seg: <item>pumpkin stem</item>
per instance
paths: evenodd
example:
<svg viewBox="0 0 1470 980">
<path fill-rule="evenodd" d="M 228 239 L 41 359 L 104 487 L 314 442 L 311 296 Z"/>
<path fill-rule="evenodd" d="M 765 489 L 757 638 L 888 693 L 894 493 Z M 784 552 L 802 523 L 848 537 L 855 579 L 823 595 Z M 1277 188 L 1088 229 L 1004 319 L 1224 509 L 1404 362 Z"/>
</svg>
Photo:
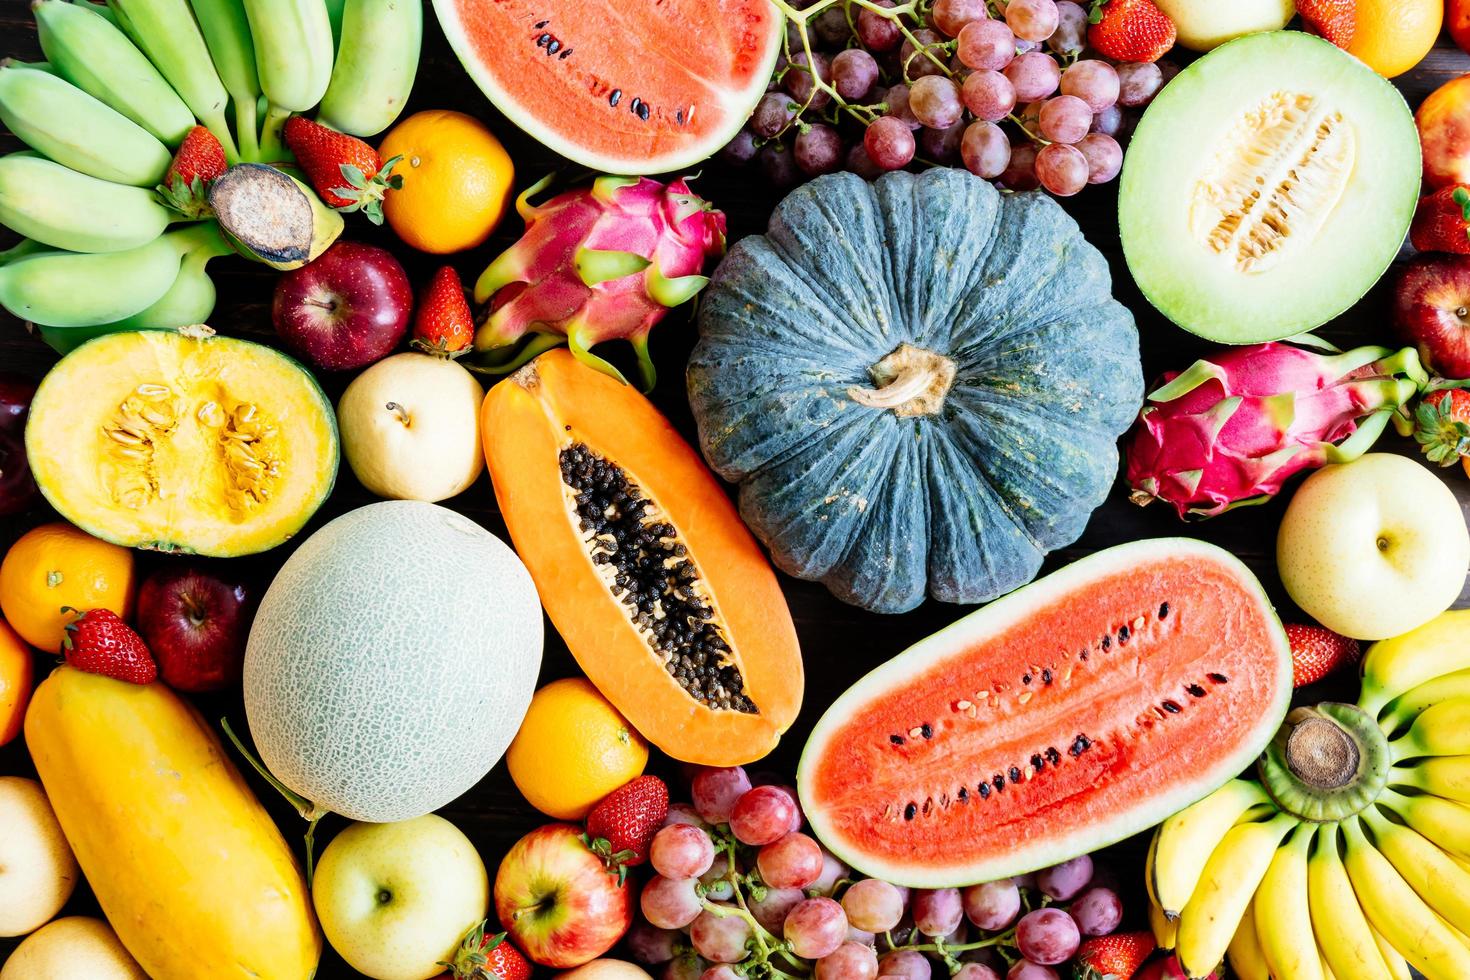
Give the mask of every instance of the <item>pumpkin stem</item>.
<svg viewBox="0 0 1470 980">
<path fill-rule="evenodd" d="M 853 386 L 848 389 L 848 397 L 859 404 L 873 408 L 891 410 L 901 418 L 937 414 L 955 378 L 956 366 L 951 358 L 903 342 L 892 352 L 871 366 L 868 371 L 876 388 Z"/>
</svg>

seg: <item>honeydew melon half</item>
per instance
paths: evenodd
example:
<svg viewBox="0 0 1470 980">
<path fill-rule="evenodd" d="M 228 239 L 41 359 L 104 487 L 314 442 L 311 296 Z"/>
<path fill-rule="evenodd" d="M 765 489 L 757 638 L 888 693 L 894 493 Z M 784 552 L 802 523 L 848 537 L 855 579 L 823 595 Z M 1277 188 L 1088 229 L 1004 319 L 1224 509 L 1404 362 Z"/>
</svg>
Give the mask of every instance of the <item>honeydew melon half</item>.
<svg viewBox="0 0 1470 980">
<path fill-rule="evenodd" d="M 1125 158 L 1119 200 L 1119 224 L 1127 263 L 1141 291 L 1163 314 L 1190 332 L 1215 341 L 1238 344 L 1276 340 L 1308 331 L 1351 307 L 1383 273 L 1400 249 L 1417 203 L 1421 161 L 1415 122 L 1402 96 L 1381 76 L 1326 41 L 1295 30 L 1254 34 L 1226 43 L 1184 70 L 1162 90 L 1141 119 Z"/>
</svg>

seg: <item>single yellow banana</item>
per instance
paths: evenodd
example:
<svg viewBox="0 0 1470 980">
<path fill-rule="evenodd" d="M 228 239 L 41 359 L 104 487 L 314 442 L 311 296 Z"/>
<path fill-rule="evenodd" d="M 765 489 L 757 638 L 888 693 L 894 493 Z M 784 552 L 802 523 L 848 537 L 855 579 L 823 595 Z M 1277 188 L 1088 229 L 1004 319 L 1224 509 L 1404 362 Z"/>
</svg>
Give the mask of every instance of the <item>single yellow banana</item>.
<svg viewBox="0 0 1470 980">
<path fill-rule="evenodd" d="M 1394 699 L 1431 679 L 1470 668 L 1470 609 L 1448 611 L 1410 632 L 1375 643 L 1369 649 L 1362 663 L 1362 687 L 1359 704 L 1370 716 L 1382 722 L 1382 710 Z"/>
<path fill-rule="evenodd" d="M 1463 980 L 1470 975 L 1470 952 L 1423 902 L 1383 855 L 1368 842 L 1355 817 L 1341 823 L 1346 839 L 1345 867 L 1367 919 L 1412 965 L 1430 980 Z"/>
<path fill-rule="evenodd" d="M 345 0 L 340 26 L 340 33 L 330 83 L 318 110 L 318 122 L 360 137 L 372 136 L 388 128 L 401 113 L 411 90 L 418 67 L 422 33 L 423 4 L 416 0 Z"/>
<path fill-rule="evenodd" d="M 1470 753 L 1470 699 L 1461 698 L 1443 701 L 1425 709 L 1414 721 L 1407 732 L 1389 744 L 1394 760 L 1399 761 L 1430 756 L 1452 756 Z"/>
<path fill-rule="evenodd" d="M 1378 802 L 1399 815 L 1409 826 L 1445 851 L 1461 858 L 1470 859 L 1470 807 L 1431 795 L 1405 795 L 1393 790 L 1385 790 L 1380 796 Z"/>
<path fill-rule="evenodd" d="M 1149 879 L 1159 905 L 1169 917 L 1176 917 L 1188 901 L 1197 884 L 1209 856 L 1228 830 L 1253 806 L 1269 803 L 1269 799 L 1258 782 L 1235 778 L 1209 795 L 1164 821 L 1155 835 L 1157 854 Z"/>
<path fill-rule="evenodd" d="M 1401 695 L 1388 704 L 1380 716 L 1380 723 L 1385 733 L 1391 734 L 1408 725 L 1425 709 L 1443 701 L 1459 698 L 1470 698 L 1470 669 L 1464 669 L 1433 678 Z"/>
<path fill-rule="evenodd" d="M 1358 815 L 1372 832 L 1374 844 L 1425 903 L 1461 932 L 1470 931 L 1470 874 L 1430 841 L 1409 827 L 1390 821 L 1373 807 Z"/>
<path fill-rule="evenodd" d="M 1227 831 L 1208 859 L 1198 884 L 1180 916 L 1176 951 L 1182 968 L 1189 977 L 1205 977 L 1222 959 L 1235 932 L 1282 839 L 1301 820 L 1293 815 L 1282 813 L 1267 821 L 1238 824 Z"/>
<path fill-rule="evenodd" d="M 32 152 L 19 152 L 0 158 L 0 222 L 22 235 L 48 245 L 76 252 L 112 252 L 135 248 L 159 237 L 175 215 L 162 206 L 152 190 L 105 181 L 72 170 Z"/>
<path fill-rule="evenodd" d="M 1323 824 L 1318 827 L 1316 845 L 1308 860 L 1308 902 L 1312 926 L 1328 964 L 1340 980 L 1394 980 L 1394 975 L 1383 958 L 1342 863 L 1339 851 L 1339 832 L 1336 824 Z"/>
<path fill-rule="evenodd" d="M 1373 927 L 1370 922 L 1369 928 L 1379 952 L 1388 968 L 1393 980 L 1413 980 L 1413 976 L 1408 964 L 1403 955 L 1389 943 L 1387 939 Z"/>
<path fill-rule="evenodd" d="M 1241 920 L 1236 932 L 1227 949 L 1227 959 L 1232 970 L 1239 980 L 1271 980 L 1270 972 L 1256 932 L 1254 906 L 1254 899 Z"/>
<path fill-rule="evenodd" d="M 1470 803 L 1470 755 L 1433 757 L 1421 759 L 1410 765 L 1396 766 L 1389 771 L 1389 785 L 1412 787 L 1437 796 L 1463 803 Z"/>
<path fill-rule="evenodd" d="M 1178 919 L 1170 920 L 1156 902 L 1149 900 L 1148 905 L 1148 918 L 1150 927 L 1157 945 L 1160 949 L 1171 950 L 1177 945 Z"/>
<path fill-rule="evenodd" d="M 54 161 L 73 170 L 106 181 L 152 188 L 162 179 L 172 156 L 163 143 L 130 119 L 54 73 L 0 61 L 0 121 L 29 146 Z"/>
<path fill-rule="evenodd" d="M 1323 980 L 1320 957 L 1318 953 L 1308 906 L 1307 861 L 1314 830 L 1308 826 L 1298 826 L 1276 850 L 1255 894 L 1251 907 L 1254 911 L 1256 933 L 1263 954 L 1276 980 Z"/>
</svg>

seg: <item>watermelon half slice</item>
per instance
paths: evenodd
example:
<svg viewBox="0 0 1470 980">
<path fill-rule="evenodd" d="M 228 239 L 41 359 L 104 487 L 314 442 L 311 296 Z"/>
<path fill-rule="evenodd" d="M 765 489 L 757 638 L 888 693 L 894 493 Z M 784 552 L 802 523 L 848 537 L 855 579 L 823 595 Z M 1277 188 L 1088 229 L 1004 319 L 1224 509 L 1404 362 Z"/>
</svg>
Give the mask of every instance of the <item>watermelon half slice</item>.
<svg viewBox="0 0 1470 980">
<path fill-rule="evenodd" d="M 765 90 L 781 47 L 784 19 L 770 0 L 432 0 L 442 28 L 468 72 L 495 105 L 526 132 L 552 150 L 587 167 L 614 174 L 653 174 L 679 170 L 710 157 L 738 133 Z"/>
<path fill-rule="evenodd" d="M 988 605 L 922 641 L 864 677 L 835 701 L 814 728 L 797 771 L 801 802 L 814 832 L 829 849 L 860 872 L 911 887 L 960 886 L 1029 872 L 1084 854 L 1144 830 L 1213 791 L 1252 763 L 1275 735 L 1289 705 L 1293 679 L 1289 643 L 1257 579 L 1239 560 L 1213 545 L 1178 537 L 1126 544 L 1096 553 Z"/>
</svg>

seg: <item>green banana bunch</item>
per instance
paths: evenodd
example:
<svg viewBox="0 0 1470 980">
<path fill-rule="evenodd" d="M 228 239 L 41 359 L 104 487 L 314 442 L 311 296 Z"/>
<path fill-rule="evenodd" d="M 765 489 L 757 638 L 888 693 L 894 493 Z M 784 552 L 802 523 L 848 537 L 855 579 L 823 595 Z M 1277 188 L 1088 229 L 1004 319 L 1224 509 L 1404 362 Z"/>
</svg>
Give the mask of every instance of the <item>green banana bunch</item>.
<svg viewBox="0 0 1470 980">
<path fill-rule="evenodd" d="M 317 120 L 340 131 L 361 137 L 372 136 L 388 128 L 400 114 L 410 93 L 418 66 L 422 34 L 422 5 L 416 0 L 344 0 L 338 47 L 329 85 L 318 110 Z"/>
<path fill-rule="evenodd" d="M 84 327 L 122 320 L 150 307 L 166 293 L 177 279 L 184 255 L 219 234 L 208 222 L 167 233 L 135 249 L 104 253 L 82 253 L 62 251 L 37 252 L 0 265 L 0 305 L 17 317 L 48 327 Z"/>
<path fill-rule="evenodd" d="M 331 78 L 334 55 L 332 27 L 325 0 L 243 0 L 254 42 L 260 86 L 269 103 L 261 141 L 261 154 L 264 159 L 278 159 L 281 153 L 281 129 L 292 112 L 306 112 L 318 104 L 327 90 Z"/>
<path fill-rule="evenodd" d="M 256 53 L 242 0 L 189 0 L 215 67 L 232 103 L 237 138 L 243 159 L 253 159 L 258 154 L 256 105 L 261 93 L 256 64 Z"/>
<path fill-rule="evenodd" d="M 161 204 L 152 190 L 106 181 L 70 169 L 27 150 L 0 158 L 0 223 L 22 235 L 50 246 L 76 252 L 113 252 L 136 248 L 158 237 L 176 216 Z"/>
<path fill-rule="evenodd" d="M 142 127 L 171 149 L 177 147 L 195 123 L 193 113 L 143 53 L 105 16 L 97 12 L 91 4 L 78 5 L 62 0 L 35 0 L 32 7 L 43 52 L 57 74 Z"/>
<path fill-rule="evenodd" d="M 131 120 L 64 79 L 48 72 L 0 61 L 0 121 L 28 145 L 61 165 L 102 180 L 150 188 L 162 180 L 172 156 L 163 143 Z"/>
<path fill-rule="evenodd" d="M 109 0 L 109 4 L 123 29 L 134 41 L 202 123 L 218 138 L 230 163 L 239 159 L 238 151 L 224 117 L 229 97 L 211 58 L 209 49 L 186 0 Z"/>
</svg>

